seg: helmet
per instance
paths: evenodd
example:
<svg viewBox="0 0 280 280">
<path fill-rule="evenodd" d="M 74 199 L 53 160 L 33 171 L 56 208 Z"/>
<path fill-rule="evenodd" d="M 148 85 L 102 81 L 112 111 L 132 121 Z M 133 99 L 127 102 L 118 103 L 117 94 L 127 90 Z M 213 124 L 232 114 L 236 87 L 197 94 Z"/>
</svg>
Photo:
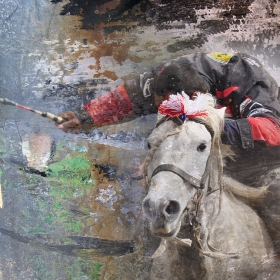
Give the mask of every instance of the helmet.
<svg viewBox="0 0 280 280">
<path fill-rule="evenodd" d="M 206 82 L 204 78 L 198 72 L 186 59 L 181 58 L 181 59 L 171 61 L 165 64 L 161 69 L 154 83 L 154 89 L 155 93 L 159 96 L 164 96 L 168 92 L 173 94 L 180 93 L 183 91 L 190 96 L 196 91 L 204 92 L 208 92 L 208 87 Z"/>
</svg>

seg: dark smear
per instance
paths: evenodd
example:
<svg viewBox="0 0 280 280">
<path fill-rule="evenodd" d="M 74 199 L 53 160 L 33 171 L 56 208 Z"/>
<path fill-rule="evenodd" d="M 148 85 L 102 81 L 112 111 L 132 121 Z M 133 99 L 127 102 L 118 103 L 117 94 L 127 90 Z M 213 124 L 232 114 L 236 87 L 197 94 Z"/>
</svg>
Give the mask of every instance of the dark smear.
<svg viewBox="0 0 280 280">
<path fill-rule="evenodd" d="M 52 160 L 54 157 L 57 149 L 55 140 L 54 139 L 51 141 L 50 154 L 49 160 Z"/>
<path fill-rule="evenodd" d="M 196 47 L 202 47 L 205 42 L 207 42 L 207 37 L 202 34 L 198 34 L 200 35 L 194 36 L 192 37 L 187 40 L 178 41 L 174 43 L 167 46 L 167 51 L 173 53 L 177 52 L 184 49 L 193 49 Z"/>
<path fill-rule="evenodd" d="M 48 250 L 55 251 L 59 252 L 63 254 L 75 256 L 80 254 L 82 252 L 86 257 L 86 252 L 83 250 L 91 250 L 92 255 L 115 256 L 121 256 L 135 252 L 135 245 L 133 241 L 119 240 L 111 240 L 95 238 L 87 237 L 71 236 L 63 238 L 52 238 L 49 236 L 39 235 L 35 235 L 31 237 L 25 236 L 15 232 L 1 228 L 0 227 L 0 232 L 4 235 L 8 236 L 20 242 L 29 244 L 37 247 L 41 247 Z M 72 244 L 64 244 L 66 239 L 71 240 Z"/>
<path fill-rule="evenodd" d="M 224 32 L 230 28 L 230 23 L 223 20 L 204 20 L 206 21 L 202 21 L 198 26 L 203 33 L 208 35 L 213 34 L 221 33 Z"/>
<path fill-rule="evenodd" d="M 19 170 L 26 172 L 26 173 L 39 175 L 43 177 L 47 177 L 47 173 L 42 171 L 40 171 L 34 168 L 28 167 L 21 167 L 23 168 L 19 168 Z"/>
<path fill-rule="evenodd" d="M 78 210 L 74 208 L 71 208 L 70 211 L 76 216 L 84 217 L 88 216 L 88 214 L 82 211 Z"/>
<path fill-rule="evenodd" d="M 14 232 L 15 231 L 11 231 L 1 228 L 0 227 L 0 232 L 4 235 L 8 236 L 14 239 L 23 243 L 29 243 L 31 242 L 31 238 L 30 238 L 26 236 L 24 236 Z"/>
<path fill-rule="evenodd" d="M 233 7 L 233 8 L 222 12 L 221 14 L 223 17 L 230 18 L 236 17 L 237 18 L 241 18 L 245 17 L 249 12 L 250 14 L 250 10 L 247 7 L 241 6 L 237 7 Z"/>
<path fill-rule="evenodd" d="M 220 8 L 225 10 L 221 14 L 225 21 L 231 21 L 234 16 L 239 19 L 244 17 L 250 12 L 249 8 L 254 0 L 241 0 L 237 1 L 233 0 L 227 1 L 220 0 L 216 1 L 205 0 L 191 1 L 180 0 L 174 1 L 160 0 L 162 1 L 142 0 L 122 0 L 118 1 L 114 0 L 95 1 L 79 0 L 73 0 L 64 5 L 60 14 L 63 15 L 77 15 L 81 17 L 82 29 L 92 30 L 101 23 L 105 24 L 104 31 L 105 35 L 117 30 L 130 30 L 125 27 L 129 25 L 129 29 L 135 22 L 134 26 L 145 26 L 154 25 L 160 30 L 165 29 L 174 28 L 173 21 L 181 21 L 185 23 L 197 23 L 197 19 L 196 10 L 208 8 Z M 270 13 L 273 14 L 274 5 L 269 5 Z M 56 4 L 62 1 L 51 1 L 52 3 Z M 112 22 L 118 23 L 112 27 Z M 110 27 L 106 26 L 109 22 Z"/>
<path fill-rule="evenodd" d="M 154 236 L 151 232 L 149 228 L 149 225 L 147 220 L 145 220 L 144 225 L 143 245 L 142 252 L 143 256 L 146 256 L 151 257 L 156 251 L 160 245 L 161 239 L 161 238 Z"/>
<path fill-rule="evenodd" d="M 104 173 L 103 176 L 109 179 L 110 180 L 114 180 L 116 176 L 116 168 L 110 167 L 111 166 L 106 166 L 98 164 L 95 164 L 94 167 L 99 169 L 99 174 Z"/>
<path fill-rule="evenodd" d="M 57 84 L 53 83 L 49 80 L 45 82 L 47 88 L 44 94 L 43 99 L 44 101 L 50 98 L 55 97 L 59 97 L 59 100 L 63 100 L 63 104 L 60 105 L 64 107 L 64 110 L 71 110 L 80 106 L 77 104 L 84 104 L 96 97 L 96 91 L 97 91 L 94 87 L 98 85 L 108 85 L 108 80 L 104 78 L 97 78 L 99 79 L 84 80 L 79 82 L 79 83 L 68 85 Z M 108 87 L 108 92 L 110 89 Z"/>
<path fill-rule="evenodd" d="M 18 166 L 18 170 L 31 174 L 39 175 L 43 177 L 47 177 L 47 173 L 36 169 L 34 168 L 23 165 L 22 163 L 11 159 L 10 161 L 5 160 L 5 162 L 0 156 L 0 164 L 7 163 L 5 164 L 9 163 L 10 165 L 14 165 Z"/>
<path fill-rule="evenodd" d="M 63 15 L 77 15 L 82 17 L 82 29 L 87 29 L 91 30 L 98 24 L 102 22 L 104 23 L 120 21 L 124 14 L 124 13 L 129 11 L 136 5 L 141 1 L 139 0 L 122 0 L 117 4 L 118 1 L 111 0 L 99 1 L 77 0 L 73 0 L 65 5 L 64 5 L 62 10 L 60 14 Z M 99 10 L 101 6 L 105 4 L 111 2 L 106 9 L 106 13 L 100 13 Z M 53 3 L 59 3 L 56 1 L 50 1 Z M 112 7 L 110 10 L 110 6 Z"/>
<path fill-rule="evenodd" d="M 107 255 L 124 255 L 129 253 L 133 253 L 135 250 L 135 245 L 133 241 L 127 241 L 115 240 L 117 241 L 103 239 L 86 237 L 72 236 L 68 237 L 75 242 L 79 248 L 80 249 L 98 249 L 98 253 L 100 254 Z"/>
</svg>

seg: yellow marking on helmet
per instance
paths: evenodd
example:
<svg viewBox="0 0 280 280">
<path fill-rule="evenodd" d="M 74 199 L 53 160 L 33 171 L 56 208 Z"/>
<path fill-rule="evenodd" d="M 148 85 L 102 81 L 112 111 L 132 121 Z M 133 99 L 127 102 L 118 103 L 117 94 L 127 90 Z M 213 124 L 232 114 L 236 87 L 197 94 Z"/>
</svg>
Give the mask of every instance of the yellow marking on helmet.
<svg viewBox="0 0 280 280">
<path fill-rule="evenodd" d="M 229 54 L 217 52 L 213 52 L 206 55 L 208 56 L 208 57 L 218 62 L 223 64 L 227 64 L 231 58 L 234 54 L 227 53 Z"/>
</svg>

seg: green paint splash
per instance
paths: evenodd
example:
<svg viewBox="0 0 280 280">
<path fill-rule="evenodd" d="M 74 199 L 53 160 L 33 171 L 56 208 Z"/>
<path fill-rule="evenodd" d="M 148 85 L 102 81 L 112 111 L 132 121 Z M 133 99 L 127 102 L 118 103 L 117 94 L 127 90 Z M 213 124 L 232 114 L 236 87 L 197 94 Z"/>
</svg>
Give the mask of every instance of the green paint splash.
<svg viewBox="0 0 280 280">
<path fill-rule="evenodd" d="M 89 189 L 93 184 L 93 182 L 90 171 L 90 165 L 88 160 L 80 156 L 74 157 L 70 157 L 70 156 L 59 162 L 49 165 L 48 176 L 49 180 L 53 183 L 49 194 L 58 198 L 66 199 L 70 197 L 75 197 L 79 196 L 83 194 L 85 190 Z"/>
<path fill-rule="evenodd" d="M 50 234 L 59 232 L 60 234 L 64 232 L 64 236 L 75 233 L 79 234 L 85 221 L 81 221 L 80 217 L 74 214 L 69 209 L 69 201 L 76 197 L 84 194 L 84 192 L 94 186 L 94 182 L 91 176 L 91 167 L 90 160 L 86 159 L 86 154 L 82 153 L 72 155 L 70 154 L 60 161 L 49 165 L 47 175 L 44 179 L 49 187 L 48 190 L 49 197 L 47 201 L 38 201 L 38 210 L 36 213 L 38 220 L 37 225 L 29 229 L 29 234 L 40 233 L 46 233 Z M 62 270 L 66 279 L 73 280 L 98 280 L 101 274 L 102 264 L 93 260 L 89 260 L 77 257 L 73 261 L 64 259 L 57 263 L 57 268 L 53 270 L 48 264 L 48 259 L 45 261 L 34 259 L 37 263 L 33 264 L 38 270 L 34 269 L 39 280 L 44 274 L 44 279 L 57 279 L 58 270 Z M 36 175 L 30 175 L 29 185 L 36 186 L 41 182 Z M 84 214 L 89 216 L 91 210 L 84 208 L 80 209 Z M 64 238 L 65 245 L 73 243 L 71 239 Z M 26 216 L 30 217 L 32 213 L 26 213 Z"/>
<path fill-rule="evenodd" d="M 78 258 L 75 260 L 74 267 L 69 268 L 69 276 L 68 274 L 69 279 L 74 280 L 79 280 L 86 276 L 88 279 L 93 280 L 98 280 L 100 277 L 101 268 L 104 265 L 98 262 L 94 262 L 90 263 L 82 259 Z"/>
<path fill-rule="evenodd" d="M 28 258 L 28 263 L 32 266 L 34 274 L 34 279 L 38 279 L 51 280 L 56 279 L 79 280 L 96 280 L 100 279 L 100 275 L 103 264 L 96 262 L 93 260 L 86 260 L 79 257 L 75 258 L 60 258 L 53 254 L 50 255 L 46 252 L 42 251 L 38 259 L 38 252 L 34 252 L 35 257 Z M 51 261 L 50 263 L 50 258 L 52 258 L 56 261 L 55 266 Z"/>
<path fill-rule="evenodd" d="M 69 156 L 59 162 L 54 163 L 49 166 L 48 175 L 46 179 L 50 182 L 50 188 L 49 195 L 54 197 L 53 205 L 52 210 L 55 216 L 60 222 L 66 231 L 78 233 L 82 228 L 82 223 L 74 217 L 74 219 L 71 214 L 68 210 L 64 208 L 64 202 L 69 198 L 77 197 L 83 195 L 85 191 L 92 187 L 94 183 L 91 176 L 90 167 L 91 167 L 89 161 L 81 156 L 71 157 L 73 156 Z M 49 217 L 44 222 L 51 223 L 55 221 L 52 216 L 47 216 Z"/>
</svg>

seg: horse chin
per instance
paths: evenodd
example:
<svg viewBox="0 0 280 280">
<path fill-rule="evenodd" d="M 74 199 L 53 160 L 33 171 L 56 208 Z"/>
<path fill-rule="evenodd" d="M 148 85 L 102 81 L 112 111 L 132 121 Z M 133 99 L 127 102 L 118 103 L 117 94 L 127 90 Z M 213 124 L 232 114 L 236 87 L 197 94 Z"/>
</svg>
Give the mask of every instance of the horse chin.
<svg viewBox="0 0 280 280">
<path fill-rule="evenodd" d="M 187 238 L 181 238 L 177 237 L 177 235 L 179 232 L 181 228 L 181 222 L 178 227 L 174 228 L 173 230 L 168 233 L 157 232 L 153 232 L 153 234 L 157 237 L 159 237 L 163 239 L 169 240 L 177 244 L 178 245 L 187 247 L 191 247 L 193 241 Z"/>
<path fill-rule="evenodd" d="M 176 237 L 179 232 L 181 228 L 181 222 L 175 226 L 172 226 L 172 228 L 167 230 L 166 228 L 162 229 L 155 230 L 151 229 L 152 232 L 154 236 L 162 238 L 172 238 Z"/>
<path fill-rule="evenodd" d="M 171 238 L 176 237 L 177 233 L 178 233 L 177 230 L 176 231 L 172 231 L 168 233 L 154 232 L 153 233 L 154 236 L 162 238 Z"/>
<path fill-rule="evenodd" d="M 154 236 L 162 238 L 175 238 L 180 231 L 182 227 L 185 223 L 185 218 L 188 212 L 187 208 L 180 216 L 177 220 L 172 223 L 168 223 L 168 222 L 163 226 L 162 224 L 162 227 L 156 228 L 153 227 L 153 223 L 150 224 L 150 229 Z"/>
</svg>

